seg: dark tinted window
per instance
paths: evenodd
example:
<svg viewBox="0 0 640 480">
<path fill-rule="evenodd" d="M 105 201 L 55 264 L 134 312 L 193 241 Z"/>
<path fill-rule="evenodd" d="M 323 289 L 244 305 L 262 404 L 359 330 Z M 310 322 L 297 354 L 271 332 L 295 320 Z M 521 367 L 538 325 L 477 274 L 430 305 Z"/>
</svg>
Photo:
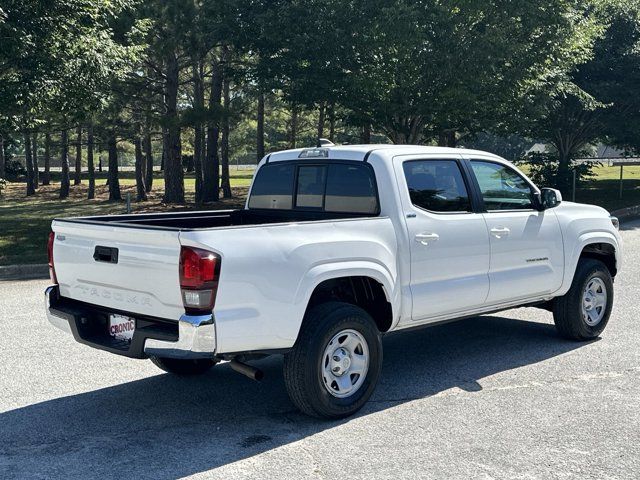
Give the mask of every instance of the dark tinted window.
<svg viewBox="0 0 640 480">
<path fill-rule="evenodd" d="M 279 209 L 308 208 L 322 210 L 329 212 L 375 214 L 379 211 L 374 175 L 370 167 L 366 165 L 334 163 L 319 165 L 282 164 L 275 163 L 262 166 L 254 180 L 248 206 L 254 209 Z M 295 205 L 292 199 L 297 168 L 297 179 Z"/>
<path fill-rule="evenodd" d="M 322 208 L 326 176 L 326 166 L 300 166 L 298 172 L 296 203 L 296 207 L 315 208 Z"/>
<path fill-rule="evenodd" d="M 248 206 L 251 208 L 274 209 L 292 209 L 293 205 L 293 184 L 295 165 L 291 164 L 276 164 L 264 165 L 258 172 L 252 186 L 251 195 Z"/>
<path fill-rule="evenodd" d="M 472 160 L 471 164 L 482 194 L 486 210 L 495 210 L 532 209 L 532 191 L 530 185 L 514 170 L 501 164 L 476 160 Z"/>
<path fill-rule="evenodd" d="M 378 205 L 373 175 L 369 167 L 362 165 L 338 164 L 330 164 L 327 182 L 325 205 L 325 211 L 334 212 L 375 213 L 378 211 Z"/>
<path fill-rule="evenodd" d="M 450 212 L 471 211 L 469 196 L 458 164 L 455 160 L 421 160 L 419 161 L 408 161 L 403 164 L 405 176 L 409 190 L 410 197 L 413 204 L 424 209 L 437 212 Z"/>
</svg>

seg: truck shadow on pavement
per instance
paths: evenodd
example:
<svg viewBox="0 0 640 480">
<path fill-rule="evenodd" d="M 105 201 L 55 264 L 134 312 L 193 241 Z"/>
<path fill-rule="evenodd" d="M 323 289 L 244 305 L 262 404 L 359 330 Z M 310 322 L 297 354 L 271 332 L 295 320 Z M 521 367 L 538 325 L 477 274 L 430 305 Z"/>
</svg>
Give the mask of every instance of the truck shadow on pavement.
<svg viewBox="0 0 640 480">
<path fill-rule="evenodd" d="M 385 338 L 385 357 L 381 381 L 371 401 L 354 418 L 333 422 L 311 419 L 297 412 L 287 397 L 281 373 L 282 358 L 276 357 L 255 362 L 266 374 L 263 383 L 253 382 L 223 365 L 198 378 L 180 378 L 165 374 L 85 393 L 50 400 L 0 414 L 0 470 L 4 471 L 3 477 L 94 477 L 171 479 L 210 470 L 274 449 L 287 449 L 292 443 L 352 421 L 361 425 L 371 419 L 367 417 L 410 401 L 431 396 L 456 387 L 466 391 L 450 390 L 463 395 L 475 395 L 481 387 L 478 381 L 490 375 L 543 361 L 585 345 L 559 339 L 552 325 L 491 316 L 483 316 L 454 323 L 389 336 Z"/>
</svg>

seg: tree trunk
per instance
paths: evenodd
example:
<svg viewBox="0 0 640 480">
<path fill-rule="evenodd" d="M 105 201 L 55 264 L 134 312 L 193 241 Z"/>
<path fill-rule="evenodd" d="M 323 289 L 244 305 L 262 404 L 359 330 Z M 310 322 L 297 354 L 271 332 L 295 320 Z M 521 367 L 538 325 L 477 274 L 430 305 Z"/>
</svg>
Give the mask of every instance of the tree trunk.
<svg viewBox="0 0 640 480">
<path fill-rule="evenodd" d="M 298 108 L 295 104 L 291 106 L 291 116 L 289 138 L 289 148 L 296 148 L 297 138 L 298 116 Z"/>
<path fill-rule="evenodd" d="M 32 153 L 31 143 L 31 139 L 29 133 L 25 132 L 23 136 L 24 140 L 25 156 L 27 175 L 27 191 L 26 195 L 30 196 L 35 194 L 34 179 L 34 171 Z"/>
<path fill-rule="evenodd" d="M 165 190 L 163 199 L 164 203 L 184 203 L 184 174 L 181 159 L 180 136 L 180 128 L 177 110 L 177 102 L 179 83 L 179 76 L 180 70 L 177 58 L 175 52 L 170 52 L 167 58 L 166 67 L 165 102 L 165 119 L 167 126 L 167 150 L 165 160 L 165 169 L 164 173 L 165 185 Z"/>
<path fill-rule="evenodd" d="M 185 155 L 183 159 L 182 160 L 183 168 L 187 173 L 191 173 L 194 172 L 195 168 L 194 161 L 194 156 L 192 155 Z"/>
<path fill-rule="evenodd" d="M 325 104 L 323 101 L 320 105 L 319 109 L 319 113 L 317 129 L 317 136 L 318 146 L 320 143 L 320 139 L 324 137 L 325 112 L 326 110 Z"/>
<path fill-rule="evenodd" d="M 362 144 L 370 144 L 371 142 L 371 125 L 367 123 L 363 126 L 360 140 Z"/>
<path fill-rule="evenodd" d="M 226 77 L 223 84 L 223 89 L 224 109 L 222 121 L 221 161 L 222 172 L 221 181 L 221 185 L 224 198 L 232 198 L 232 192 L 230 184 L 229 159 L 229 146 L 230 124 L 229 115 L 230 117 L 230 80 Z"/>
<path fill-rule="evenodd" d="M 204 93 L 203 70 L 203 66 L 200 59 L 193 62 L 194 96 L 194 109 L 196 113 L 194 125 L 194 156 L 193 160 L 195 175 L 195 203 L 199 205 L 202 201 L 203 175 L 202 168 L 204 161 L 204 128 L 201 120 L 204 109 Z"/>
<path fill-rule="evenodd" d="M 118 162 L 117 145 L 117 141 L 115 131 L 111 130 L 107 139 L 108 155 L 108 170 L 109 201 L 118 201 L 122 199 L 119 182 Z"/>
<path fill-rule="evenodd" d="M 439 132 L 438 142 L 438 146 L 455 148 L 457 143 L 456 138 L 456 130 L 443 130 Z"/>
<path fill-rule="evenodd" d="M 78 125 L 76 132 L 77 136 L 76 143 L 75 172 L 74 173 L 74 185 L 78 185 L 81 184 L 82 156 L 82 126 Z"/>
<path fill-rule="evenodd" d="M 154 165 L 152 149 L 152 144 L 151 135 L 149 130 L 149 126 L 147 124 L 147 129 L 145 133 L 144 141 L 143 145 L 144 149 L 146 165 L 146 174 L 145 183 L 146 193 L 151 192 L 153 183 L 153 171 Z"/>
<path fill-rule="evenodd" d="M 4 179 L 6 175 L 6 163 L 4 149 L 4 139 L 1 133 L 0 134 L 0 179 Z"/>
<path fill-rule="evenodd" d="M 32 153 L 34 172 L 34 188 L 37 190 L 40 182 L 39 168 L 38 155 L 38 144 L 37 137 L 38 137 L 37 133 L 34 133 L 32 139 L 32 146 L 33 144 Z"/>
<path fill-rule="evenodd" d="M 219 132 L 219 118 L 221 107 L 222 85 L 222 65 L 220 61 L 214 60 L 212 66 L 211 90 L 208 108 L 210 116 L 215 117 L 207 124 L 207 135 L 206 158 L 203 167 L 203 188 L 202 201 L 206 202 L 219 201 L 219 189 L 220 177 L 219 173 L 220 163 L 218 154 Z"/>
<path fill-rule="evenodd" d="M 66 129 L 62 129 L 60 137 L 60 152 L 61 158 L 60 162 L 61 166 L 61 178 L 60 199 L 66 199 L 69 195 L 70 185 L 69 162 L 69 151 L 68 130 Z"/>
<path fill-rule="evenodd" d="M 166 127 L 162 127 L 162 133 L 161 131 L 162 141 L 162 147 L 161 160 L 160 171 L 164 173 L 166 162 L 166 160 L 168 149 L 167 143 L 168 139 L 168 131 Z"/>
<path fill-rule="evenodd" d="M 50 185 L 50 177 L 51 155 L 51 135 L 48 131 L 45 135 L 44 165 L 44 170 L 42 176 L 42 185 Z"/>
<path fill-rule="evenodd" d="M 569 198 L 572 188 L 572 177 L 571 166 L 572 154 L 571 147 L 569 147 L 569 141 L 562 141 L 555 144 L 558 151 L 558 169 L 555 187 L 562 191 L 560 192 Z"/>
<path fill-rule="evenodd" d="M 329 120 L 329 140 L 334 143 L 335 133 L 335 105 L 332 101 L 329 106 L 329 110 L 328 114 Z M 370 138 L 370 133 L 369 135 L 369 140 Z"/>
<path fill-rule="evenodd" d="M 95 199 L 95 179 L 94 156 L 94 147 L 93 124 L 89 123 L 87 127 L 87 157 L 88 179 L 89 184 L 88 191 L 88 199 Z"/>
<path fill-rule="evenodd" d="M 144 183 L 144 179 L 143 170 L 144 159 L 142 149 L 142 138 L 138 131 L 136 133 L 134 141 L 135 147 L 135 168 L 136 190 L 136 201 L 147 201 L 146 191 Z"/>
<path fill-rule="evenodd" d="M 264 157 L 265 153 L 264 128 L 265 102 L 265 98 L 263 93 L 258 94 L 257 122 L 257 136 L 256 151 L 257 163 Z"/>
</svg>

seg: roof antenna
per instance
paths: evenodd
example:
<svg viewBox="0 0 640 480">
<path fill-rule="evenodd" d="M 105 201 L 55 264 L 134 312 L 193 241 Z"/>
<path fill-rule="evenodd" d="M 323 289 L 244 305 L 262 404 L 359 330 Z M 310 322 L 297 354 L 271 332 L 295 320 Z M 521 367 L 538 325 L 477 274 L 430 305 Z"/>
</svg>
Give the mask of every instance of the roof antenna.
<svg viewBox="0 0 640 480">
<path fill-rule="evenodd" d="M 335 146 L 335 144 L 329 140 L 325 138 L 318 138 L 317 147 L 317 148 L 324 147 L 328 147 Z"/>
</svg>

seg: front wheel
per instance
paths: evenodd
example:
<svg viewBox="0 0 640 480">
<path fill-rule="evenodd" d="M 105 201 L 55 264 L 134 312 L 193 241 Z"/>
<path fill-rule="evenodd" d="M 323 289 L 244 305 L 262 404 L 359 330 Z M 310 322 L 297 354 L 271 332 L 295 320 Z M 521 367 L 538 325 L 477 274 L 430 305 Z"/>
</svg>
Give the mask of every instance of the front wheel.
<svg viewBox="0 0 640 480">
<path fill-rule="evenodd" d="M 380 334 L 374 321 L 366 311 L 353 305 L 340 302 L 329 302 L 313 308 L 305 317 L 299 337 L 292 350 L 284 356 L 284 377 L 287 390 L 292 401 L 302 412 L 315 417 L 334 419 L 351 415 L 360 409 L 373 393 L 380 374 L 382 363 L 382 346 Z"/>
<path fill-rule="evenodd" d="M 588 340 L 598 337 L 607 325 L 612 307 L 614 294 L 612 277 L 607 267 L 600 261 L 588 258 L 584 258 L 579 261 L 570 290 L 562 297 L 556 298 L 554 306 L 554 321 L 558 331 L 563 337 L 574 340 Z"/>
<path fill-rule="evenodd" d="M 213 367 L 218 361 L 214 359 L 179 359 L 153 356 L 149 358 L 155 365 L 166 372 L 182 376 L 199 375 L 205 373 Z"/>
</svg>

